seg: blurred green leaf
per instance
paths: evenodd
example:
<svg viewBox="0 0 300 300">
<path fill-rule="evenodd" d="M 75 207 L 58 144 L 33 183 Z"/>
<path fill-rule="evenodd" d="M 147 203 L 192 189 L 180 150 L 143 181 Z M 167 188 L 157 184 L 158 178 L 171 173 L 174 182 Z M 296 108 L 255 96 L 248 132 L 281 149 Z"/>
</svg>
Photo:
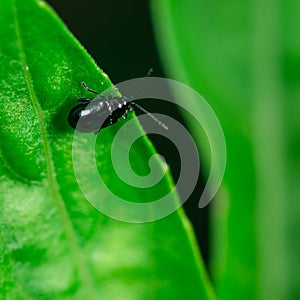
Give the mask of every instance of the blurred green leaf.
<svg viewBox="0 0 300 300">
<path fill-rule="evenodd" d="M 212 226 L 214 243 L 211 248 L 213 253 L 211 261 L 212 271 L 218 295 L 223 299 L 300 299 L 298 258 L 300 246 L 299 217 L 299 186 L 300 178 L 299 169 L 300 125 L 299 121 L 300 101 L 300 74 L 299 70 L 300 52 L 300 10 L 299 1 L 226 1 L 222 2 L 190 0 L 186 1 L 152 0 L 153 19 L 158 45 L 168 76 L 181 81 L 196 89 L 209 101 L 221 121 L 226 138 L 228 155 L 227 166 L 224 182 L 219 199 L 214 201 Z M 194 99 L 181 99 L 188 102 Z"/>
<path fill-rule="evenodd" d="M 2 75 L 0 90 L 0 162 L 0 291 L 3 299 L 184 299 L 213 299 L 213 294 L 209 285 L 190 225 L 181 210 L 157 222 L 142 224 L 133 224 L 118 222 L 103 215 L 93 208 L 81 193 L 74 174 L 72 159 L 72 143 L 74 130 L 68 124 L 67 117 L 70 110 L 76 103 L 74 99 L 88 95 L 79 83 L 84 80 L 91 87 L 102 91 L 111 86 L 109 79 L 97 66 L 45 2 L 32 0 L 6 0 L 0 2 L 0 71 Z M 113 186 L 125 199 L 135 202 L 152 201 L 156 194 L 166 194 L 174 188 L 169 174 L 162 180 L 154 194 L 152 189 L 146 190 L 132 189 L 118 180 L 113 172 L 110 156 L 111 144 L 115 134 L 125 121 L 100 131 L 96 146 L 97 166 L 109 186 Z M 133 158 L 132 167 L 139 174 L 148 174 L 148 160 L 155 152 L 145 135 L 132 150 Z M 81 151 L 82 158 L 86 156 L 89 134 L 82 135 Z M 104 193 L 100 195 L 102 201 L 110 201 L 110 197 Z M 91 189 L 98 183 L 91 179 Z M 87 168 L 84 177 L 89 178 L 89 172 Z M 136 131 L 143 134 L 137 123 Z M 174 192 L 174 203 L 179 200 Z M 121 148 L 117 155 L 124 155 Z"/>
</svg>

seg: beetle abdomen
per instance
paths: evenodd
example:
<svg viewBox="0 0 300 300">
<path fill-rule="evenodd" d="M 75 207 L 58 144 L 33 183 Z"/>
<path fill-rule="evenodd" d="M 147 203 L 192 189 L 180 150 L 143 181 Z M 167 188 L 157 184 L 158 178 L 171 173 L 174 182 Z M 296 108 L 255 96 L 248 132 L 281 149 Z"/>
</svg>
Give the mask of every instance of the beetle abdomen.
<svg viewBox="0 0 300 300">
<path fill-rule="evenodd" d="M 68 119 L 71 127 L 81 132 L 97 132 L 101 129 L 111 125 L 117 122 L 119 118 L 123 117 L 128 111 L 130 107 L 130 102 L 125 98 L 112 98 L 109 102 L 105 100 L 101 99 L 96 99 L 88 103 L 83 103 L 76 106 L 70 111 Z"/>
</svg>

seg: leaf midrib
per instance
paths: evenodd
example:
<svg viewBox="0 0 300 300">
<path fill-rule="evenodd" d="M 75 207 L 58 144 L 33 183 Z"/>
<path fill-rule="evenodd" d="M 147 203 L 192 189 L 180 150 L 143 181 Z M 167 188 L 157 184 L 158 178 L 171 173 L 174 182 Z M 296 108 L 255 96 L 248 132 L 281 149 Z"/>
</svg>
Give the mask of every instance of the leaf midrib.
<svg viewBox="0 0 300 300">
<path fill-rule="evenodd" d="M 27 64 L 23 46 L 17 14 L 17 9 L 16 0 L 11 0 L 12 6 L 17 43 L 20 54 L 20 61 L 22 65 L 26 84 L 29 91 L 30 97 L 35 113 L 37 116 L 40 129 L 44 155 L 45 159 L 48 188 L 51 199 L 52 199 L 66 234 L 67 241 L 69 242 L 71 250 L 75 259 L 80 277 L 83 283 L 88 299 L 94 299 L 95 293 L 93 281 L 88 270 L 87 263 L 84 257 L 82 250 L 79 246 L 75 231 L 71 222 L 62 197 L 60 193 L 58 184 L 56 180 L 54 166 L 52 160 L 52 153 L 47 135 L 47 131 L 44 122 L 44 115 L 36 96 L 34 90 Z"/>
</svg>

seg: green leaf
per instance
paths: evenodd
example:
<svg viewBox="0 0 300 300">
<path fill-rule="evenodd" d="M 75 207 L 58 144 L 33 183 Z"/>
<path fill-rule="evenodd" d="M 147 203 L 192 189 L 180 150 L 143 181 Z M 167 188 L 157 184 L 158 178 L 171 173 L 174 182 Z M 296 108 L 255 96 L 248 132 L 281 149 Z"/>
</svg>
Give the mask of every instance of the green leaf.
<svg viewBox="0 0 300 300">
<path fill-rule="evenodd" d="M 75 98 L 91 96 L 81 87 L 81 81 L 85 81 L 91 87 L 102 91 L 112 86 L 106 74 L 101 71 L 79 43 L 75 39 L 55 14 L 43 1 L 27 0 L 6 0 L 0 2 L 0 71 L 2 75 L 0 90 L 0 241 L 0 291 L 4 299 L 181 299 L 214 299 L 194 238 L 190 224 L 180 209 L 167 217 L 156 222 L 133 224 L 114 220 L 97 211 L 86 199 L 79 188 L 73 169 L 72 152 L 74 131 L 67 122 L 68 112 L 76 105 Z M 119 180 L 113 170 L 110 155 L 113 137 L 126 121 L 120 122 L 101 131 L 96 142 L 96 165 L 106 184 L 127 201 L 138 202 L 151 202 L 157 195 L 169 193 L 174 187 L 168 172 L 155 189 L 134 189 Z M 94 178 L 90 178 L 90 169 L 85 159 L 89 154 L 89 143 L 93 134 L 80 134 L 81 142 L 77 147 L 83 168 L 82 178 L 87 179 L 91 191 L 100 187 L 99 199 L 107 204 L 113 199 Z M 149 170 L 148 160 L 156 152 L 145 135 L 134 145 L 131 152 L 133 169 L 138 174 L 147 174 Z M 135 121 L 134 131 L 143 136 L 140 126 Z M 124 156 L 124 150 L 121 146 L 116 155 Z M 166 169 L 162 162 L 155 160 L 160 169 Z M 173 204 L 177 203 L 178 196 L 173 191 Z"/>
<path fill-rule="evenodd" d="M 209 101 L 222 123 L 227 144 L 228 156 L 226 172 L 223 186 L 218 199 L 214 200 L 214 210 L 212 223 L 214 239 L 211 264 L 218 297 L 222 299 L 299 299 L 300 291 L 296 278 L 299 279 L 299 231 L 299 187 L 299 165 L 300 125 L 299 120 L 300 78 L 299 74 L 300 48 L 300 10 L 299 1 L 221 1 L 171 0 L 153 0 L 153 22 L 161 55 L 168 75 L 193 87 Z M 183 99 L 190 102 L 194 99 Z"/>
</svg>

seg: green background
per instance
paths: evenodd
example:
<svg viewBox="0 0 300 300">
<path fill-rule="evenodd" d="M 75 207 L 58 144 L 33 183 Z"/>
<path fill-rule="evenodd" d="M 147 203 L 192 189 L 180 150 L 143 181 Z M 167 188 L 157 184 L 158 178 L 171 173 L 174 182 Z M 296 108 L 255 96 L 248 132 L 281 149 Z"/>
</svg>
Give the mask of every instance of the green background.
<svg viewBox="0 0 300 300">
<path fill-rule="evenodd" d="M 300 7 L 297 1 L 270 0 L 263 2 L 257 0 L 237 2 L 233 1 L 174 0 L 132 1 L 70 1 L 51 1 L 52 4 L 70 29 L 79 39 L 109 76 L 113 83 L 144 75 L 150 67 L 154 68 L 153 76 L 164 75 L 188 84 L 202 94 L 214 109 L 222 124 L 227 142 L 228 159 L 225 177 L 220 191 L 209 207 L 199 211 L 197 204 L 202 187 L 201 181 L 187 208 L 187 213 L 193 221 L 196 232 L 218 299 L 300 299 L 299 273 L 300 231 L 299 221 L 300 143 L 300 39 Z M 157 262 L 156 277 L 161 285 L 167 277 L 172 287 L 176 286 L 175 292 L 164 294 L 149 293 L 144 284 L 148 277 L 139 269 L 141 265 L 138 260 L 135 271 L 118 260 L 114 266 L 106 256 L 99 261 L 106 266 L 105 277 L 101 271 L 93 284 L 108 282 L 106 293 L 116 292 L 115 299 L 121 295 L 126 299 L 145 299 L 145 294 L 150 299 L 184 299 L 205 299 L 213 296 L 203 276 L 194 276 L 194 265 L 184 261 L 186 251 L 190 249 L 184 233 L 173 242 L 180 248 L 172 247 L 168 241 L 165 251 L 160 247 L 170 232 L 159 223 L 155 224 L 150 239 L 142 228 L 131 235 L 132 229 L 106 220 L 100 222 L 98 231 L 113 229 L 110 240 L 103 242 L 112 259 L 119 256 L 118 249 L 125 250 L 129 257 L 136 241 L 140 241 L 142 253 L 151 253 Z M 21 225 L 8 218 L 15 205 L 2 201 L 2 237 L 7 241 L 1 249 L 5 268 L 0 269 L 2 277 L 7 279 L 1 290 L 11 294 L 11 299 L 24 298 L 27 292 L 34 299 L 53 297 L 47 283 L 42 291 L 37 288 L 36 277 L 28 279 L 29 270 L 36 270 L 41 263 L 32 257 L 40 256 L 40 246 L 34 252 L 27 240 L 22 251 L 11 252 L 21 246 L 14 241 L 21 236 L 31 236 Z M 154 140 L 157 149 L 166 156 L 176 177 L 178 168 L 160 140 Z M 92 73 L 78 71 L 74 62 L 71 70 L 76 70 L 74 80 L 80 82 L 82 77 L 102 76 L 97 70 Z M 52 269 L 52 274 L 56 274 L 57 268 L 53 263 L 58 264 L 64 257 L 58 250 L 47 263 Z M 187 266 L 185 283 L 169 274 L 176 273 L 179 265 Z M 20 189 L 7 181 L 4 190 L 11 189 L 9 200 L 16 199 Z M 72 287 L 61 293 L 59 298 L 76 296 L 77 277 Z M 200 144 L 201 158 L 209 167 L 209 156 L 205 147 Z M 68 102 L 82 91 L 78 86 L 69 93 Z M 41 172 L 30 169 L 27 174 L 38 180 Z M 87 207 L 85 211 L 92 225 L 96 217 Z M 150 104 L 146 108 L 169 111 L 160 105 Z M 122 279 L 120 286 L 111 281 L 111 274 Z M 85 238 L 90 241 L 89 226 L 85 226 Z M 120 244 L 115 242 L 125 233 L 126 239 Z M 92 245 L 83 251 L 89 257 Z M 11 232 L 8 224 L 13 224 L 18 228 Z M 11 21 L 7 14 L 2 27 Z M 8 122 L 2 112 L 2 126 Z M 47 267 L 41 276 L 50 276 Z M 42 48 L 44 41 L 37 36 L 37 40 Z M 2 63 L 2 74 L 7 74 L 7 70 Z M 3 100 L 9 112 L 12 106 Z M 35 210 L 27 212 L 31 220 Z M 24 260 L 25 254 L 27 264 L 22 265 L 20 257 Z M 20 142 L 17 135 L 11 144 Z M 89 61 L 85 69 L 94 68 Z M 61 91 L 65 95 L 71 84 Z M 27 268 L 25 273 L 19 271 L 23 266 Z M 111 273 L 116 265 L 119 272 Z M 180 224 L 176 216 L 173 224 Z M 177 257 L 172 257 L 177 253 L 176 249 L 181 249 Z M 177 112 L 172 116 L 182 119 Z M 203 173 L 203 182 L 206 177 L 207 169 Z M 68 106 L 62 109 L 66 115 Z M 33 24 L 28 19 L 28 28 Z M 134 282 L 134 288 L 127 288 Z M 166 265 L 162 262 L 169 257 Z M 191 128 L 194 135 L 199 134 Z M 0 7 L 3 13 L 4 3 Z M 41 89 L 41 96 L 46 93 Z M 185 119 L 187 125 L 191 120 Z M 20 181 L 24 180 L 22 172 Z"/>
</svg>

